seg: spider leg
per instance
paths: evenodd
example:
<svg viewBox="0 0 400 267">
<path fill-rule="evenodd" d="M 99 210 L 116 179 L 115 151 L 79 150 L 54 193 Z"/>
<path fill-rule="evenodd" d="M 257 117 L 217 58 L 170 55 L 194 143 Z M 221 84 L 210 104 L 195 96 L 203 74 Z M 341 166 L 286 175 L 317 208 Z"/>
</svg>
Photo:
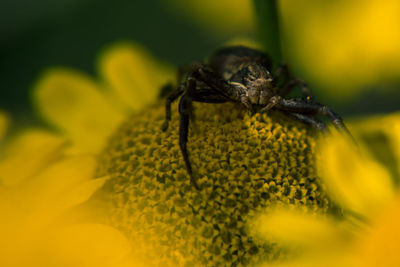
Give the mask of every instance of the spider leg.
<svg viewBox="0 0 400 267">
<path fill-rule="evenodd" d="M 287 65 L 287 64 L 283 63 L 279 65 L 275 71 L 274 76 L 273 76 L 275 81 L 279 81 L 279 79 L 282 79 L 283 85 L 278 87 L 280 87 L 279 93 L 282 97 L 283 96 L 287 95 L 292 89 L 296 87 L 300 87 L 301 92 L 304 97 L 309 100 L 310 100 L 311 93 L 309 88 L 306 83 L 302 80 L 297 78 L 293 78 L 291 74 Z"/>
<path fill-rule="evenodd" d="M 207 103 L 224 103 L 229 101 L 230 100 L 220 94 L 219 96 L 219 92 L 216 91 L 208 88 L 209 89 L 198 89 L 196 90 L 191 94 L 192 98 L 193 101 Z"/>
<path fill-rule="evenodd" d="M 308 100 L 311 100 L 311 93 L 308 86 L 307 85 L 303 80 L 295 78 L 294 78 L 290 80 L 279 90 L 279 94 L 282 96 L 284 96 L 288 94 L 293 88 L 298 87 L 299 87 L 304 98 Z"/>
<path fill-rule="evenodd" d="M 281 63 L 276 69 L 273 75 L 274 80 L 278 80 L 279 79 L 283 76 L 283 80 L 286 81 L 291 77 L 290 72 L 288 67 L 286 63 Z"/>
<path fill-rule="evenodd" d="M 191 164 L 189 159 L 187 147 L 189 128 L 189 117 L 191 106 L 192 99 L 191 98 L 186 92 L 181 98 L 179 104 L 180 121 L 179 138 L 179 142 L 181 151 L 186 167 L 188 173 L 190 177 L 190 180 L 193 185 L 196 189 L 200 189 L 196 181 L 193 176 Z"/>
<path fill-rule="evenodd" d="M 326 126 L 326 124 L 311 116 L 303 114 L 290 112 L 285 112 L 289 115 L 298 120 L 302 122 L 310 125 L 316 129 L 322 132 L 327 132 L 328 130 Z"/>
<path fill-rule="evenodd" d="M 228 83 L 224 80 L 218 75 L 206 68 L 199 68 L 192 73 L 193 77 L 194 77 L 216 91 L 219 94 L 224 97 L 229 101 L 242 103 L 251 114 L 255 114 L 255 111 L 247 96 L 246 95 L 245 91 Z"/>
<path fill-rule="evenodd" d="M 205 64 L 200 61 L 193 61 L 191 63 L 179 68 L 178 71 L 177 78 L 178 82 L 181 82 L 183 77 L 185 77 L 185 75 L 189 74 L 190 77 L 190 74 L 200 68 L 201 68 L 205 67 Z"/>
<path fill-rule="evenodd" d="M 202 88 L 196 89 L 196 81 L 193 77 L 188 77 L 187 82 L 187 89 L 181 98 L 179 104 L 180 121 L 179 138 L 179 142 L 182 154 L 191 182 L 196 189 L 200 189 L 193 175 L 191 164 L 189 158 L 187 147 L 189 129 L 189 125 L 192 111 L 192 101 L 210 103 L 222 103 L 228 101 L 224 96 L 220 95 L 212 89 L 208 88 Z"/>
<path fill-rule="evenodd" d="M 240 101 L 241 92 L 235 87 L 231 85 L 224 80 L 216 74 L 210 70 L 204 67 L 201 67 L 194 71 L 193 70 L 192 76 L 197 80 L 202 82 L 219 93 L 219 94 L 232 101 Z"/>
<path fill-rule="evenodd" d="M 165 121 L 162 126 L 162 131 L 166 131 L 168 127 L 170 119 L 171 119 L 171 104 L 178 98 L 182 95 L 185 90 L 185 89 L 182 83 L 182 76 L 183 78 L 186 73 L 192 73 L 192 72 L 200 67 L 204 66 L 204 64 L 198 61 L 195 61 L 185 66 L 178 69 L 177 76 L 177 80 L 180 85 L 177 89 L 178 90 L 174 90 L 173 91 L 174 87 L 172 83 L 168 83 L 163 86 L 160 91 L 159 96 L 161 98 L 167 96 L 166 103 L 166 117 Z"/>
<path fill-rule="evenodd" d="M 169 122 L 171 119 L 171 105 L 178 97 L 182 95 L 185 90 L 183 85 L 180 85 L 177 90 L 171 92 L 168 96 L 166 100 L 165 109 L 165 113 L 166 115 L 165 120 L 162 126 L 162 131 L 166 131 L 168 127 L 169 123 Z M 163 88 L 167 87 L 171 88 L 173 87 L 172 84 L 168 84 L 163 87 Z"/>
<path fill-rule="evenodd" d="M 306 114 L 315 115 L 320 115 L 327 116 L 335 127 L 339 130 L 344 132 L 348 135 L 354 140 L 351 134 L 343 122 L 342 118 L 335 112 L 330 108 L 326 106 L 319 103 L 297 98 L 289 99 L 280 98 L 275 106 L 276 108 L 294 113 Z"/>
</svg>

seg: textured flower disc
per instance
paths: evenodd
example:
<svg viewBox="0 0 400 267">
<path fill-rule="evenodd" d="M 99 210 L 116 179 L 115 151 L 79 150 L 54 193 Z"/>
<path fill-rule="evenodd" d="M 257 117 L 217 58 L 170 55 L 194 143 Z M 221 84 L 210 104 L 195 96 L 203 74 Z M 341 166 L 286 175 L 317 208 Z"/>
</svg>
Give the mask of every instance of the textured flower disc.
<svg viewBox="0 0 400 267">
<path fill-rule="evenodd" d="M 179 147 L 179 117 L 176 104 L 172 108 L 172 119 L 167 132 L 160 131 L 166 112 L 162 103 L 146 109 L 127 120 L 114 135 L 101 156 L 98 174 L 112 176 L 102 191 L 107 202 L 111 204 L 111 223 L 126 233 L 134 245 L 134 254 L 149 259 L 149 265 L 162 266 L 242 266 L 264 260 L 273 260 L 284 256 L 284 249 L 273 241 L 267 242 L 249 233 L 248 221 L 260 212 L 277 205 L 296 205 L 312 211 L 328 211 L 330 203 L 315 173 L 314 164 L 315 131 L 279 112 L 250 116 L 240 106 L 232 104 L 195 104 L 195 121 L 190 127 L 188 149 L 194 175 L 201 189 L 197 191 L 190 183 Z"/>
</svg>

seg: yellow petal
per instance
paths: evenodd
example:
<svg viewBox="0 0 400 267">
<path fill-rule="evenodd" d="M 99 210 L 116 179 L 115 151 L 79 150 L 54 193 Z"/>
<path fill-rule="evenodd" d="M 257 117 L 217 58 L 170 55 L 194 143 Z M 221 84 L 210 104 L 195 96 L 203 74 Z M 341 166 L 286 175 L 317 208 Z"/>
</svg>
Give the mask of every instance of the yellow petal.
<svg viewBox="0 0 400 267">
<path fill-rule="evenodd" d="M 151 56 L 147 50 L 136 44 L 120 43 L 112 46 L 102 54 L 99 65 L 101 73 L 109 87 L 120 101 L 128 108 L 135 111 L 139 110 L 155 100 L 162 86 L 169 81 L 174 82 L 176 78 L 171 68 L 157 61 Z"/>
<path fill-rule="evenodd" d="M 7 186 L 14 186 L 19 184 L 24 181 L 24 180 L 37 174 L 50 164 L 59 158 L 62 152 L 62 148 L 66 144 L 65 140 L 48 132 L 40 130 L 28 130 L 18 136 L 8 144 L 2 154 L 2 159 L 0 162 L 0 179 L 3 184 Z"/>
<path fill-rule="evenodd" d="M 32 242 L 21 243 L 20 248 L 13 248 L 5 257 L 0 259 L 0 264 L 8 263 L 11 265 L 1 265 L 4 266 L 22 266 L 41 267 L 60 266 L 93 267 L 91 266 L 104 267 L 112 266 L 118 267 L 127 266 L 124 261 L 130 251 L 130 246 L 125 236 L 115 229 L 106 225 L 86 223 L 88 224 L 64 225 L 56 225 L 51 229 L 45 231 Z"/>
<path fill-rule="evenodd" d="M 199 26 L 205 28 L 208 34 L 213 33 L 219 35 L 231 36 L 233 32 L 235 35 L 239 32 L 250 32 L 254 27 L 253 23 L 252 2 L 249 0 L 225 0 L 213 1 L 211 0 L 195 1 L 173 0 L 161 1 L 168 8 L 182 16 L 184 16 L 191 20 L 195 21 Z"/>
<path fill-rule="evenodd" d="M 396 157 L 397 161 L 398 174 L 399 172 L 400 174 L 400 113 L 397 113 L 387 117 L 384 121 L 384 131 L 388 137 L 392 148 L 392 150 Z"/>
<path fill-rule="evenodd" d="M 299 211 L 281 209 L 266 213 L 255 220 L 255 224 L 252 226 L 258 234 L 262 236 L 267 240 L 275 240 L 291 247 L 299 247 L 302 249 L 325 250 L 329 250 L 333 247 L 343 242 L 345 236 L 333 221 L 330 220 L 323 216 L 306 214 Z"/>
<path fill-rule="evenodd" d="M 37 200 L 44 207 L 52 207 L 55 202 L 61 201 L 61 198 L 65 198 L 71 191 L 91 180 L 94 174 L 96 166 L 96 161 L 95 157 L 87 156 L 77 156 L 71 157 L 59 161 L 53 164 L 24 186 L 27 197 L 32 196 L 29 201 L 38 205 L 35 200 Z M 90 182 L 87 186 L 91 186 Z"/>
<path fill-rule="evenodd" d="M 59 210 L 66 210 L 70 208 L 78 205 L 88 200 L 93 194 L 95 192 L 101 187 L 102 187 L 107 179 L 107 177 L 103 177 L 105 178 L 99 178 L 90 180 L 81 184 L 70 192 L 60 201 L 60 206 Z"/>
<path fill-rule="evenodd" d="M 318 168 L 319 174 L 327 185 L 327 189 L 334 198 L 345 207 L 366 216 L 371 216 L 382 207 L 385 203 L 393 198 L 394 194 L 394 189 L 390 175 L 386 169 L 372 158 L 361 146 L 357 148 L 351 144 L 349 140 L 338 134 L 328 137 L 321 142 L 319 146 L 320 150 L 320 156 L 318 160 Z"/>
<path fill-rule="evenodd" d="M 351 255 L 346 254 L 342 253 L 332 253 L 328 255 L 322 254 L 324 255 L 317 254 L 307 256 L 309 257 L 300 258 L 296 258 L 291 260 L 280 262 L 282 261 L 274 262 L 268 262 L 255 266 L 260 267 L 322 267 L 320 266 L 329 267 L 338 267 L 336 266 L 345 267 L 355 267 L 352 260 Z"/>
<path fill-rule="evenodd" d="M 226 46 L 238 46 L 236 45 L 246 46 L 254 49 L 261 50 L 262 50 L 260 43 L 259 43 L 254 40 L 248 38 L 238 37 L 233 39 L 232 39 L 225 43 Z"/>
<path fill-rule="evenodd" d="M 384 158 L 385 163 L 394 168 L 398 169 L 398 173 L 400 173 L 400 112 L 391 114 L 382 116 L 382 115 L 373 117 L 354 123 L 355 129 L 366 139 L 374 139 L 379 147 L 380 151 L 380 156 Z M 383 147 L 383 149 L 387 149 L 390 151 L 381 151 Z M 388 157 L 394 156 L 394 160 Z"/>
<path fill-rule="evenodd" d="M 105 179 L 90 180 L 93 176 L 96 161 L 94 157 L 81 156 L 79 157 L 65 158 L 52 163 L 37 174 L 24 181 L 19 187 L 13 188 L 9 188 L 1 187 L 0 202 L 0 212 L 2 215 L 0 223 L 0 234 L 2 237 L 0 243 L 0 266 L 49 266 L 31 263 L 27 253 L 39 246 L 48 245 L 47 234 L 49 228 L 59 224 L 58 220 L 62 214 L 68 220 L 76 220 L 80 218 L 73 218 L 63 213 L 68 209 L 83 202 L 103 183 Z M 22 263 L 14 264 L 20 260 L 26 260 Z"/>
<path fill-rule="evenodd" d="M 80 146 L 83 151 L 94 152 L 98 152 L 104 144 L 106 139 L 120 123 L 124 117 L 123 113 L 110 103 L 104 94 L 103 95 L 95 82 L 83 74 L 71 70 L 55 68 L 46 72 L 36 85 L 33 94 L 37 108 L 44 118 L 67 133 L 76 145 Z"/>
<path fill-rule="evenodd" d="M 113 228 L 105 225 L 97 224 L 80 224 L 66 227 L 59 232 L 54 241 L 54 255 L 60 257 L 54 259 L 54 266 L 58 266 L 58 264 L 65 264 L 65 261 L 71 264 L 67 266 L 119 266 L 118 264 L 127 256 L 131 249 L 128 240 L 120 232 Z"/>
<path fill-rule="evenodd" d="M 0 111 L 0 142 L 1 142 L 6 132 L 8 127 L 9 121 L 9 120 L 7 116 L 4 112 Z M 0 149 L 1 147 L 1 143 L 0 144 Z"/>
<path fill-rule="evenodd" d="M 375 219 L 373 224 L 369 233 L 365 233 L 359 243 L 359 266 L 369 267 L 378 266 L 400 266 L 400 258 L 399 254 L 400 248 L 400 231 L 399 227 L 400 223 L 400 202 L 398 198 L 382 213 L 382 215 Z"/>
</svg>

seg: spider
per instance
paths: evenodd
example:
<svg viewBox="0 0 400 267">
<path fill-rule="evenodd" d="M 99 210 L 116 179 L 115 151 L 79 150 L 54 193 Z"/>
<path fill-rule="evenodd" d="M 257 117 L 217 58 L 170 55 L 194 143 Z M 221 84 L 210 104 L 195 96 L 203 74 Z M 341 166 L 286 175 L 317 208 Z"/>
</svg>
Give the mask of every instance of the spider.
<svg viewBox="0 0 400 267">
<path fill-rule="evenodd" d="M 198 189 L 198 184 L 194 178 L 187 148 L 189 126 L 189 122 L 192 115 L 192 102 L 216 103 L 233 102 L 243 105 L 252 115 L 257 112 L 262 113 L 272 109 L 281 110 L 287 114 L 321 131 L 326 131 L 326 125 L 314 116 L 319 115 L 327 116 L 336 128 L 350 134 L 339 115 L 330 108 L 312 100 L 307 86 L 302 80 L 294 78 L 290 75 L 287 65 L 282 64 L 271 74 L 272 64 L 268 56 L 262 52 L 243 46 L 230 46 L 218 49 L 208 58 L 208 62 L 194 62 L 179 70 L 178 75 L 179 86 L 174 90 L 170 83 L 163 87 L 162 92 L 171 91 L 166 100 L 166 115 L 162 130 L 166 132 L 171 116 L 171 104 L 180 97 L 179 106 L 180 119 L 179 142 L 184 161 L 192 184 Z M 294 87 L 300 87 L 303 98 L 284 98 Z"/>
</svg>

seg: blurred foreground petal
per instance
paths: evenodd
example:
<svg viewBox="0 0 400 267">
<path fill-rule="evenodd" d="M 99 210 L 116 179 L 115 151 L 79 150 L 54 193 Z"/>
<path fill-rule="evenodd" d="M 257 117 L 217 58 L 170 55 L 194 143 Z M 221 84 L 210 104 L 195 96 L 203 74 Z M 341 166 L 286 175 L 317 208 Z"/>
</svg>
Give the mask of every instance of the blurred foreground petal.
<svg viewBox="0 0 400 267">
<path fill-rule="evenodd" d="M 57 160 L 61 156 L 62 150 L 66 143 L 66 141 L 60 137 L 44 131 L 32 129 L 25 132 L 14 138 L 6 147 L 2 154 L 2 158 L 0 162 L 0 177 L 1 183 L 7 186 L 14 186 L 35 175 L 41 171 L 51 163 Z"/>
<path fill-rule="evenodd" d="M 175 82 L 175 75 L 172 68 L 158 61 L 150 55 L 146 49 L 136 44 L 123 43 L 119 43 L 112 46 L 105 51 L 100 58 L 100 71 L 106 82 L 114 94 L 116 99 L 123 103 L 129 110 L 137 111 L 154 102 L 162 86 L 168 82 Z"/>
<path fill-rule="evenodd" d="M 80 224 L 67 226 L 57 230 L 54 234 L 54 236 L 50 235 L 50 245 L 43 248 L 45 253 L 38 261 L 46 264 L 43 266 L 73 266 L 85 266 L 89 267 L 94 266 L 99 267 L 114 266 L 112 267 L 128 266 L 124 264 L 124 258 L 127 257 L 131 249 L 128 240 L 117 230 L 109 226 L 98 224 Z"/>
<path fill-rule="evenodd" d="M 80 151 L 98 152 L 104 144 L 105 140 L 114 129 L 124 119 L 124 114 L 111 104 L 104 94 L 101 93 L 99 88 L 94 81 L 85 75 L 75 71 L 64 69 L 53 69 L 46 72 L 36 85 L 33 96 L 38 110 L 49 122 L 63 130 L 72 140 L 76 146 L 80 146 Z"/>
<path fill-rule="evenodd" d="M 397 169 L 397 175 L 400 175 L 400 113 L 398 112 L 387 115 L 379 115 L 360 121 L 353 123 L 354 128 L 366 143 L 388 167 Z M 400 180 L 400 177 L 396 178 Z"/>
<path fill-rule="evenodd" d="M 19 232 L 27 231 L 31 233 L 39 231 L 45 228 L 55 220 L 61 214 L 76 204 L 83 202 L 93 190 L 88 189 L 84 192 L 82 187 L 89 181 L 98 181 L 92 179 L 95 167 L 95 159 L 92 157 L 77 157 L 67 158 L 50 165 L 38 175 L 31 178 L 14 190 L 5 190 L 0 198 L 2 204 L 0 207 L 4 208 L 2 214 L 7 214 L 7 221 L 15 219 L 14 226 L 18 229 L 17 225 L 20 225 Z M 81 195 L 75 193 L 81 191 Z"/>
<path fill-rule="evenodd" d="M 363 236 L 358 245 L 360 255 L 359 256 L 359 266 L 367 267 L 390 266 L 400 266 L 400 257 L 399 253 L 400 249 L 400 227 L 399 229 L 400 221 L 400 200 L 398 197 L 385 211 L 382 215 L 373 220 L 374 226 L 369 233 Z"/>
<path fill-rule="evenodd" d="M 0 142 L 1 142 L 8 128 L 9 120 L 7 116 L 4 112 L 0 111 Z"/>
<path fill-rule="evenodd" d="M 195 22 L 201 27 L 205 28 L 208 33 L 212 33 L 220 35 L 237 34 L 239 32 L 250 32 L 253 28 L 252 5 L 251 0 L 221 0 L 217 1 L 209 0 L 198 1 L 194 0 L 168 0 L 163 2 L 167 8 L 171 10 L 171 11 Z"/>
<path fill-rule="evenodd" d="M 291 247 L 303 249 L 313 249 L 320 248 L 322 244 L 328 244 L 333 247 L 334 247 L 342 242 L 344 237 L 344 232 L 340 231 L 335 222 L 321 215 L 313 215 L 295 210 L 290 210 L 280 209 L 260 216 L 255 222 L 256 231 L 266 239 L 271 238 Z M 323 249 L 327 249 L 325 246 Z"/>
<path fill-rule="evenodd" d="M 337 133 L 334 135 L 324 138 L 320 144 L 320 153 L 318 163 L 318 170 L 321 177 L 323 178 L 332 197 L 342 205 L 347 208 L 368 217 L 374 215 L 376 211 L 380 210 L 385 204 L 393 198 L 394 194 L 394 189 L 390 174 L 384 167 L 377 162 L 365 151 L 361 147 L 357 149 L 347 138 Z"/>
</svg>

